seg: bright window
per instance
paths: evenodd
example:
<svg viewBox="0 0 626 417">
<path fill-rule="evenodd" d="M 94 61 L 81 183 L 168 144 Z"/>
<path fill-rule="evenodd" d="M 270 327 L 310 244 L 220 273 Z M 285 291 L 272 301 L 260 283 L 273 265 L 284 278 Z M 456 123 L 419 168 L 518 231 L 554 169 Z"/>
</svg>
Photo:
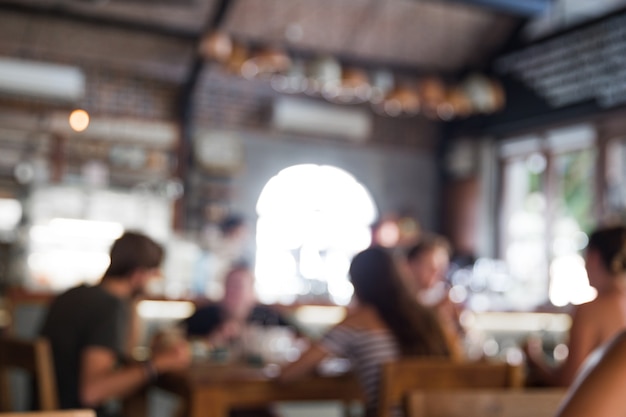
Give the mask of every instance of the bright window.
<svg viewBox="0 0 626 417">
<path fill-rule="evenodd" d="M 503 194 L 501 239 L 503 255 L 507 262 L 511 276 L 520 287 L 515 296 L 520 308 L 531 308 L 549 302 L 556 306 L 582 303 L 594 299 L 596 292 L 589 285 L 581 252 L 587 245 L 588 235 L 595 226 L 593 213 L 595 197 L 594 177 L 596 173 L 595 131 L 586 124 L 549 132 L 541 137 L 519 138 L 503 145 L 501 151 L 503 163 Z"/>
<path fill-rule="evenodd" d="M 22 206 L 20 202 L 16 199 L 4 198 L 0 198 L 0 229 L 5 230 L 12 230 L 16 228 L 22 216 Z"/>
<path fill-rule="evenodd" d="M 134 193 L 114 190 L 92 189 L 70 186 L 50 186 L 34 189 L 29 198 L 28 215 L 31 224 L 27 242 L 27 261 L 25 265 L 25 286 L 33 290 L 52 291 L 58 292 L 82 283 L 92 284 L 98 282 L 110 263 L 109 252 L 112 242 L 126 230 L 135 230 L 143 232 L 159 241 L 169 241 L 169 219 L 171 215 L 171 202 L 167 198 L 138 191 Z"/>
<path fill-rule="evenodd" d="M 368 247 L 371 242 L 371 226 L 377 217 L 377 210 L 369 191 L 350 174 L 336 167 L 305 164 L 285 168 L 267 182 L 257 202 L 258 217 L 256 234 L 257 246 L 256 264 L 257 290 L 260 300 L 264 302 L 292 302 L 297 299 L 310 301 L 319 300 L 329 300 L 339 304 L 348 303 L 353 291 L 348 279 L 348 270 L 351 259 L 356 253 Z"/>
</svg>

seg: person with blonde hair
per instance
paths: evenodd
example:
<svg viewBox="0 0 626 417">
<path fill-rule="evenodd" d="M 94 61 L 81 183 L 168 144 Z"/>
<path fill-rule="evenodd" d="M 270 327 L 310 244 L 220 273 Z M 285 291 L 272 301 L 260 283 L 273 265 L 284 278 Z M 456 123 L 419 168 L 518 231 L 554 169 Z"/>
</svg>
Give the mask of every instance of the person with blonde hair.
<svg viewBox="0 0 626 417">
<path fill-rule="evenodd" d="M 570 386 L 580 367 L 590 354 L 612 339 L 626 327 L 626 226 L 615 226 L 596 230 L 590 236 L 585 258 L 585 263 L 590 285 L 596 288 L 598 293 L 597 298 L 576 308 L 569 333 L 568 356 L 559 367 L 549 367 L 544 358 L 541 343 L 528 343 L 524 348 L 530 370 L 535 374 L 538 385 L 559 386 Z"/>
</svg>

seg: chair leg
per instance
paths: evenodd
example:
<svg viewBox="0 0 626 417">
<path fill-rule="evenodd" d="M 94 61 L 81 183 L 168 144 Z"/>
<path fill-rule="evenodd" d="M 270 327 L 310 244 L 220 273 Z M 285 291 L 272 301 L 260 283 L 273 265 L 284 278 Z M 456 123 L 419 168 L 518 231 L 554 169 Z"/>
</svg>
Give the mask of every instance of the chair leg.
<svg viewBox="0 0 626 417">
<path fill-rule="evenodd" d="M 124 417 L 148 417 L 148 387 L 144 387 L 129 397 L 128 397 L 122 401 L 122 413 Z"/>
<path fill-rule="evenodd" d="M 10 391 L 10 385 L 8 379 L 8 372 L 4 369 L 0 369 L 0 412 L 8 412 L 12 410 L 11 404 Z"/>
</svg>

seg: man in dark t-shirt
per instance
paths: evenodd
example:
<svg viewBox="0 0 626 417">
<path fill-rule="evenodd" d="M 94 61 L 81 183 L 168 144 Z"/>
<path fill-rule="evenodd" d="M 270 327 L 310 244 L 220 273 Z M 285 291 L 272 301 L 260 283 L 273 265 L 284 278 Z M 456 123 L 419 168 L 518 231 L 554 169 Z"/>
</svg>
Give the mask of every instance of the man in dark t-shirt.
<svg viewBox="0 0 626 417">
<path fill-rule="evenodd" d="M 183 369 L 189 365 L 191 357 L 187 344 L 182 340 L 167 349 L 162 349 L 149 360 L 141 363 L 122 361 L 126 336 L 126 325 L 129 321 L 128 306 L 133 297 L 142 292 L 149 279 L 159 274 L 163 253 L 162 247 L 146 236 L 138 233 L 127 232 L 114 242 L 110 254 L 110 264 L 102 279 L 101 283 L 93 287 L 81 286 L 71 289 L 57 297 L 50 306 L 40 334 L 50 341 L 54 361 L 60 408 L 95 408 L 101 416 L 105 414 L 104 406 L 108 401 L 126 397 L 155 378 L 158 373 Z"/>
<path fill-rule="evenodd" d="M 279 313 L 268 306 L 262 305 L 257 303 L 254 291 L 254 277 L 247 265 L 236 266 L 226 274 L 224 286 L 224 295 L 220 303 L 202 306 L 190 317 L 184 320 L 183 324 L 189 337 L 207 337 L 214 345 L 225 345 L 240 337 L 241 333 L 246 325 L 275 326 L 285 326 L 290 325 Z"/>
<path fill-rule="evenodd" d="M 208 336 L 214 333 L 228 318 L 228 314 L 220 304 L 212 304 L 198 308 L 194 314 L 184 321 L 186 328 L 187 335 L 190 337 L 197 337 Z M 277 312 L 268 306 L 262 305 L 255 305 L 250 312 L 245 321 L 246 324 L 265 326 L 289 326 L 290 324 Z"/>
<path fill-rule="evenodd" d="M 71 289 L 57 297 L 51 306 L 40 335 L 48 338 L 51 344 L 55 366 L 57 370 L 58 393 L 61 407 L 65 409 L 82 408 L 82 403 L 79 394 L 79 377 L 81 366 L 80 362 L 82 350 L 89 346 L 96 346 L 113 352 L 119 363 L 124 356 L 123 342 L 125 338 L 127 311 L 127 306 L 124 300 L 117 297 L 108 292 L 100 286 L 89 287 L 84 285 Z"/>
</svg>

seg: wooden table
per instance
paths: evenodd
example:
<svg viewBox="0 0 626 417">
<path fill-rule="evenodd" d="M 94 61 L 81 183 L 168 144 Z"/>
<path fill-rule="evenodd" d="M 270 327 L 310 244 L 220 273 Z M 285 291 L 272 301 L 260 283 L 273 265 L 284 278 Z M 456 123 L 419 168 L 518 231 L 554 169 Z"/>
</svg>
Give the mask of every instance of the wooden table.
<svg viewBox="0 0 626 417">
<path fill-rule="evenodd" d="M 263 369 L 242 366 L 226 365 L 217 365 L 209 363 L 194 363 L 191 368 L 184 372 L 162 375 L 157 382 L 158 387 L 181 396 L 185 404 L 187 417 L 227 417 L 230 409 L 237 408 L 245 408 L 268 405 L 280 401 L 336 400 L 348 403 L 357 400 L 362 401 L 361 391 L 355 377 L 351 374 L 332 376 L 310 376 L 294 382 L 281 383 L 268 377 Z"/>
</svg>

